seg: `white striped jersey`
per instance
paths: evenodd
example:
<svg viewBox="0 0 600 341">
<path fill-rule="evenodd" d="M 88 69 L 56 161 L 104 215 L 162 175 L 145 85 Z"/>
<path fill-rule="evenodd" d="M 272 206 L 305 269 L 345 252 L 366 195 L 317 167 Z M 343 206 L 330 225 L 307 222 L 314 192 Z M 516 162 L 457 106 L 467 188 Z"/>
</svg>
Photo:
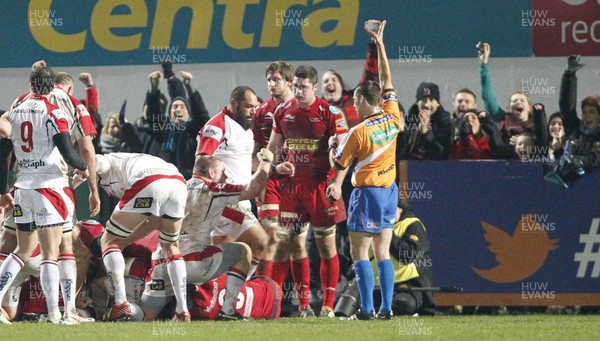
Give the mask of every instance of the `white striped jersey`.
<svg viewBox="0 0 600 341">
<path fill-rule="evenodd" d="M 43 96 L 33 95 L 8 113 L 8 119 L 11 123 L 12 131 L 11 138 L 14 146 L 13 151 L 16 157 L 16 166 L 17 174 L 14 186 L 23 189 L 32 189 L 56 187 L 63 187 L 68 184 L 62 167 L 62 157 L 52 138 L 57 134 L 69 131 L 66 113 L 52 104 Z"/>
</svg>

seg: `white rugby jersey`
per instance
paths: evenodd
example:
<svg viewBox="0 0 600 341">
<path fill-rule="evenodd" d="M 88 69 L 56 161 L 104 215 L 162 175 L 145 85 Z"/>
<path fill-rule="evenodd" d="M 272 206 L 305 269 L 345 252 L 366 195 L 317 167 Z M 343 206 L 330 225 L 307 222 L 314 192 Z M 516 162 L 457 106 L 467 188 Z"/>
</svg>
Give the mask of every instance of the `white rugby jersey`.
<svg viewBox="0 0 600 341">
<path fill-rule="evenodd" d="M 223 183 L 218 183 L 209 181 L 195 175 L 191 179 L 187 181 L 187 188 L 188 192 L 186 204 L 186 213 L 184 218 L 180 235 L 180 247 L 183 255 L 185 250 L 191 246 L 204 248 L 211 245 L 210 233 L 214 228 L 225 206 L 230 205 L 234 205 L 238 203 L 243 186 Z"/>
<path fill-rule="evenodd" d="M 100 181 L 100 186 L 110 195 L 119 198 L 123 196 L 124 191 L 132 187 L 138 181 L 152 175 L 177 175 L 183 177 L 179 172 L 176 167 L 160 158 L 146 154 L 130 153 L 112 153 L 103 155 L 108 161 L 110 166 L 109 170 L 105 174 L 99 175 Z M 97 166 L 98 172 L 102 172 L 102 166 L 97 160 Z"/>
<path fill-rule="evenodd" d="M 239 184 L 246 184 L 250 182 L 252 174 L 252 154 L 254 146 L 254 138 L 252 129 L 246 130 L 231 117 L 234 115 L 224 108 L 221 112 L 209 120 L 201 130 L 198 136 L 198 147 L 196 155 L 212 155 L 223 161 L 228 178 L 234 183 Z"/>
<path fill-rule="evenodd" d="M 48 97 L 49 102 L 61 109 L 66 113 L 66 117 L 69 125 L 69 130 L 73 144 L 84 136 L 96 136 L 97 134 L 91 116 L 84 105 L 78 100 L 66 92 L 62 87 L 56 85 L 50 93 Z M 27 93 L 22 95 L 12 103 L 12 109 L 31 97 L 33 93 Z"/>
<path fill-rule="evenodd" d="M 63 161 L 62 156 L 54 143 L 53 138 L 56 134 L 69 131 L 66 113 L 52 104 L 43 96 L 33 95 L 15 108 L 9 111 L 8 116 L 12 129 L 11 138 L 14 146 L 13 151 L 16 157 L 16 178 L 14 186 L 23 189 L 32 189 L 56 187 L 63 187 L 68 185 L 61 166 Z"/>
</svg>

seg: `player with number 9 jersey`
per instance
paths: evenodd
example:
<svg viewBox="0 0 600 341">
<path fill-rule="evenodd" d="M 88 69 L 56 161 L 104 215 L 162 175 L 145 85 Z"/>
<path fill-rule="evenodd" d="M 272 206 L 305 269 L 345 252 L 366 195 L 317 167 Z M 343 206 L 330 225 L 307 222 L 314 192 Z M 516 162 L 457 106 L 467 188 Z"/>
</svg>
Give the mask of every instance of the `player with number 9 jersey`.
<svg viewBox="0 0 600 341">
<path fill-rule="evenodd" d="M 13 150 L 17 160 L 16 164 L 18 173 L 15 183 L 15 187 L 26 189 L 46 188 L 67 186 L 61 166 L 62 162 L 62 157 L 53 140 L 53 136 L 60 133 L 69 131 L 66 113 L 52 104 L 43 96 L 32 95 L 31 99 L 22 103 L 7 114 L 12 127 L 12 133 Z"/>
</svg>

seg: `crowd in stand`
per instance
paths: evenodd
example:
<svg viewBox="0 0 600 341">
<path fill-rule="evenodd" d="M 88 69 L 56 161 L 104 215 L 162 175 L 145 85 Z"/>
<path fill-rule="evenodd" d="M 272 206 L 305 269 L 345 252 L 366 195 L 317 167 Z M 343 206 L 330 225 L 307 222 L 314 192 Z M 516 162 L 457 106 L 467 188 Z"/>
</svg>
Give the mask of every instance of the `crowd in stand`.
<svg viewBox="0 0 600 341">
<path fill-rule="evenodd" d="M 159 318 L 237 320 L 251 318 L 276 319 L 281 313 L 281 290 L 296 293 L 299 317 L 342 317 L 364 319 L 389 319 L 395 315 L 433 314 L 432 277 L 428 261 L 430 246 L 424 226 L 405 202 L 394 203 L 395 221 L 388 244 L 395 262 L 390 275 L 412 273 L 393 282 L 393 301 L 387 303 L 387 284 L 381 284 L 380 313 L 370 315 L 374 303 L 365 297 L 369 292 L 360 278 L 371 265 L 368 258 L 358 267 L 357 255 L 351 251 L 345 208 L 353 205 L 354 174 L 364 168 L 361 158 L 335 170 L 331 163 L 368 116 L 360 112 L 375 108 L 376 113 L 388 110 L 361 98 L 360 91 L 346 89 L 341 75 L 329 69 L 321 77 L 321 98 L 316 95 L 319 86 L 317 70 L 304 64 L 294 68 L 281 60 L 266 67 L 265 76 L 271 97 L 262 104 L 250 86 L 236 86 L 222 112 L 211 117 L 190 73 L 182 70 L 177 77 L 170 62 L 162 63 L 162 71 L 151 72 L 141 117 L 130 123 L 126 118 L 126 101 L 118 113 L 99 113 L 99 93 L 89 72 L 78 75 L 87 92 L 81 102 L 71 96 L 74 84 L 57 80 L 52 92 L 39 88 L 15 101 L 7 115 L 36 100 L 48 102 L 47 115 L 61 109 L 55 120 L 60 128 L 64 111 L 69 119 L 70 141 L 79 148 L 81 160 L 56 142 L 65 160 L 76 170 L 73 182 L 89 179 L 91 216 L 100 215 L 99 221 L 83 220 L 63 228 L 62 245 L 72 245 L 56 254 L 41 250 L 13 253 L 18 241 L 14 236 L 35 231 L 35 223 L 26 231 L 17 205 L 13 205 L 7 181 L 0 182 L 4 220 L 0 244 L 1 274 L 21 271 L 21 277 L 0 283 L 3 310 L 0 321 L 5 323 L 43 313 L 49 322 L 73 324 L 95 320 L 139 320 Z M 388 131 L 395 150 L 394 164 L 401 160 L 454 160 L 511 159 L 543 164 L 547 180 L 565 187 L 600 165 L 600 95 L 587 95 L 578 104 L 576 71 L 584 66 L 578 56 L 569 57 L 561 80 L 558 109 L 547 118 L 546 107 L 555 107 L 556 103 L 534 103 L 520 90 L 510 95 L 506 109 L 496 99 L 491 74 L 491 46 L 484 43 L 478 53 L 483 109 L 478 109 L 475 90 L 464 88 L 454 93 L 452 113 L 440 105 L 441 91 L 436 83 L 421 82 L 407 111 L 399 104 L 400 121 Z M 393 89 L 384 87 L 381 55 L 383 28 L 367 30 L 371 36 L 360 86 L 376 86 L 377 100 L 395 100 Z M 147 176 L 170 176 L 172 190 L 187 180 L 188 200 L 176 209 L 167 202 L 186 201 L 185 195 L 156 204 L 157 195 L 133 193 L 137 169 L 146 168 Z M 60 277 L 65 316 L 56 316 L 57 298 L 48 299 L 48 276 Z M 139 217 L 135 224 L 128 211 L 156 205 L 170 206 Z M 10 143 L 1 142 L 2 161 L 11 164 Z M 57 273 L 49 275 L 44 265 L 51 258 L 59 260 Z M 87 138 L 93 141 L 96 158 L 91 160 L 85 151 Z M 247 298 L 242 308 L 233 306 L 238 295 Z M 43 61 L 33 65 L 33 73 L 47 69 Z M 161 78 L 167 81 L 167 95 L 158 88 Z M 388 272 L 379 257 L 376 266 L 380 272 Z M 187 270 L 176 265 L 182 259 L 189 264 Z M 98 192 L 96 173 L 105 191 Z M 426 290 L 412 292 L 405 287 L 420 287 Z M 65 107 L 56 91 L 71 104 Z M 176 167 L 157 166 L 161 160 Z M 65 290 L 68 282 L 78 292 Z M 192 229 L 205 229 L 200 237 Z M 201 242 L 199 250 L 187 246 Z M 16 153 L 20 168 L 25 161 Z M 223 289 L 225 300 L 216 299 Z M 67 131 L 57 127 L 57 136 Z M 21 300 L 13 297 L 21 289 Z M 36 291 L 45 295 L 23 294 Z"/>
</svg>

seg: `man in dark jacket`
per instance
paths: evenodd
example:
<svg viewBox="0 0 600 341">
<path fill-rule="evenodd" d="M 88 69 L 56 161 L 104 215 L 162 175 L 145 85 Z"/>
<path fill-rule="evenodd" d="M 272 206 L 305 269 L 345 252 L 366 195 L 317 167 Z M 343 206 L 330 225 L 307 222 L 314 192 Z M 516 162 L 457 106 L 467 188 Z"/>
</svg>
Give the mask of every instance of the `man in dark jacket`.
<svg viewBox="0 0 600 341">
<path fill-rule="evenodd" d="M 404 136 L 406 140 L 402 140 L 399 135 L 397 153 L 400 159 L 429 159 L 438 160 L 447 159 L 452 138 L 452 123 L 450 114 L 443 108 L 439 102 L 440 98 L 439 88 L 436 84 L 423 82 L 419 85 L 416 95 L 416 102 L 405 115 L 406 129 Z"/>
</svg>

